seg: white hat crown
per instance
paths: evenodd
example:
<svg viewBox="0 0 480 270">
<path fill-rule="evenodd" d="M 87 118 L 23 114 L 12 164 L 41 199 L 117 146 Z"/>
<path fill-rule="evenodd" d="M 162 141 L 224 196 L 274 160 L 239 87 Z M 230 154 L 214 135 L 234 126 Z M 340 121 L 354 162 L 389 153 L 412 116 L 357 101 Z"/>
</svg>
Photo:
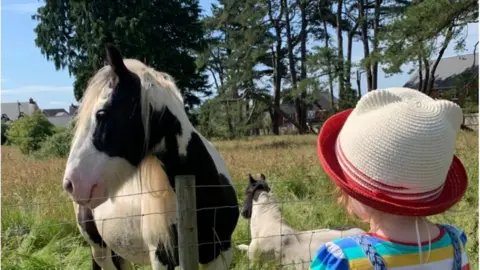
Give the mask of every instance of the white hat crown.
<svg viewBox="0 0 480 270">
<path fill-rule="evenodd" d="M 443 188 L 455 151 L 456 136 L 463 121 L 462 109 L 455 103 L 445 100 L 435 100 L 417 90 L 406 88 L 389 88 L 372 91 L 363 96 L 349 116 L 338 136 L 336 150 L 340 165 L 348 178 L 365 188 L 373 192 L 379 192 L 396 199 L 416 201 L 428 201 L 437 198 Z"/>
</svg>

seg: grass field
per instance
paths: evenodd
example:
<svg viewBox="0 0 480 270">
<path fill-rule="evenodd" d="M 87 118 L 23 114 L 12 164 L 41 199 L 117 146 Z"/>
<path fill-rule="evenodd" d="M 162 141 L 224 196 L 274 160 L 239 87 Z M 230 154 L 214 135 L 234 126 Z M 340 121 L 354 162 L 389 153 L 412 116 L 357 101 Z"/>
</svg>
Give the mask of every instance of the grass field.
<svg viewBox="0 0 480 270">
<path fill-rule="evenodd" d="M 50 269 L 77 270 L 90 269 L 90 251 L 76 229 L 71 203 L 62 190 L 61 181 L 65 163 L 65 159 L 41 160 L 34 160 L 19 153 L 17 149 L 10 147 L 2 147 L 2 195 L 1 199 L 2 251 L 1 270 L 24 269 Z M 348 218 L 343 210 L 335 206 L 333 198 L 328 194 L 334 188 L 318 164 L 315 151 L 315 136 L 285 136 L 283 137 L 268 137 L 215 143 L 229 166 L 237 187 L 239 201 L 243 202 L 244 187 L 248 179 L 248 173 L 256 174 L 264 173 L 271 184 L 274 194 L 282 201 L 289 201 L 282 205 L 282 212 L 289 224 L 299 230 L 349 225 L 361 226 L 357 222 Z M 478 269 L 478 134 L 461 133 L 458 138 L 457 153 L 466 166 L 469 177 L 469 188 L 463 200 L 453 209 L 445 214 L 433 217 L 436 222 L 452 223 L 463 228 L 468 236 L 468 253 L 471 263 L 471 269 Z M 240 218 L 234 237 L 235 244 L 248 243 L 247 221 Z M 231 269 L 248 269 L 248 258 L 236 251 Z M 255 264 L 253 269 L 279 269 L 274 265 L 263 265 Z"/>
</svg>

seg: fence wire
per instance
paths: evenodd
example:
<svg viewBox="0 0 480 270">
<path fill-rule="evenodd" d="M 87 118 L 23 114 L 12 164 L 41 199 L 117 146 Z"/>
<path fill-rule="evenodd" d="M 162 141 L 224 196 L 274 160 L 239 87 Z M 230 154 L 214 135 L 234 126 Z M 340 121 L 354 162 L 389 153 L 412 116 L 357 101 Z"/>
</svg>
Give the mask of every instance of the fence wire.
<svg viewBox="0 0 480 270">
<path fill-rule="evenodd" d="M 273 198 L 273 202 L 255 203 L 256 207 L 268 205 L 268 209 L 273 209 L 280 214 L 278 220 L 270 219 L 266 222 L 277 222 L 279 228 L 277 234 L 262 235 L 258 232 L 256 236 L 251 235 L 251 220 L 245 221 L 248 225 L 247 231 L 248 237 L 241 239 L 235 237 L 231 243 L 231 249 L 235 253 L 234 257 L 235 261 L 230 265 L 230 269 L 303 269 L 308 269 L 308 265 L 320 246 L 311 246 L 315 234 L 329 231 L 331 229 L 346 229 L 356 227 L 339 224 L 334 228 L 321 228 L 320 223 L 317 227 L 311 226 L 308 231 L 303 231 L 290 224 L 293 220 L 284 216 L 285 206 L 291 207 L 295 204 L 302 203 L 310 204 L 310 210 L 320 206 L 326 197 L 333 196 L 333 192 L 316 193 L 314 198 L 310 197 L 289 199 L 275 195 L 275 189 L 270 193 Z M 51 229 L 67 227 L 76 228 L 77 224 L 76 220 L 50 220 L 48 225 L 41 222 L 41 226 L 34 226 L 30 228 L 20 225 L 2 224 L 2 269 L 76 269 L 77 265 L 68 265 L 71 261 L 70 253 L 79 246 L 66 245 L 65 249 L 71 248 L 71 250 L 66 250 L 60 259 L 60 263 L 46 266 L 35 266 L 35 259 L 30 253 L 42 243 L 35 243 L 36 235 L 31 236 L 34 229 L 38 233 L 47 232 Z M 58 199 L 45 201 L 25 202 L 2 202 L 2 213 L 17 211 L 21 214 L 22 210 L 53 211 L 61 210 L 64 205 L 72 206 L 72 201 L 65 197 Z M 251 252 L 238 250 L 237 245 L 244 244 L 248 245 L 255 241 L 268 241 L 269 238 L 279 240 L 267 242 L 276 248 L 275 260 L 267 261 L 263 259 L 252 261 L 247 254 Z M 309 241 L 299 242 L 301 247 L 308 246 L 308 255 L 309 261 L 301 262 L 289 262 L 279 259 L 290 256 L 286 252 L 292 252 L 291 236 L 299 240 L 302 235 L 310 235 Z M 85 222 L 96 221 L 98 231 L 105 235 L 105 223 L 113 220 L 139 218 L 155 215 L 177 215 L 177 210 L 157 212 L 99 219 L 86 220 Z M 478 209 L 457 210 L 456 206 L 440 217 L 445 222 L 454 224 L 456 216 L 478 216 Z M 196 185 L 197 191 L 206 188 L 215 188 L 233 186 L 237 192 L 237 196 L 245 197 L 244 194 L 247 184 L 235 183 L 231 185 Z M 241 211 L 244 205 L 240 199 L 238 206 L 225 206 L 197 208 L 196 211 L 209 210 L 214 210 L 214 225 L 217 220 L 217 210 L 237 208 Z M 135 252 L 136 256 L 148 258 L 150 253 L 157 249 L 142 249 L 136 252 L 128 247 L 129 252 Z M 77 229 L 74 237 L 79 245 L 88 249 L 88 245 Z M 167 191 L 166 189 L 118 196 L 113 199 Z M 216 238 L 209 242 L 198 243 L 194 246 L 211 245 L 216 246 L 225 242 Z M 107 260 L 112 260 L 120 255 L 114 255 L 110 254 L 102 254 L 98 259 Z M 277 187 L 290 181 L 267 181 L 269 185 Z M 144 261 L 144 266 L 137 265 L 132 269 L 143 269 L 149 267 L 151 261 Z M 29 267 L 22 264 L 25 259 L 34 261 Z M 82 264 L 86 269 L 91 268 L 91 261 L 87 261 Z M 62 233 L 60 231 L 58 241 L 69 241 L 61 238 Z M 29 237 L 33 238 L 30 243 L 24 244 Z M 174 249 L 186 247 L 178 245 L 173 245 Z M 236 230 L 242 230 L 238 221 Z M 22 216 L 18 220 L 33 218 Z M 328 205 L 331 207 L 337 207 L 341 211 L 339 206 Z M 337 223 L 346 223 L 345 219 Z M 16 256 L 4 256 L 9 253 Z M 70 207 L 70 214 L 74 214 Z M 98 224 L 103 224 L 99 229 Z M 177 188 L 176 193 L 181 192 Z M 238 219 L 244 219 L 241 215 Z M 67 244 L 62 242 L 60 246 Z"/>
</svg>

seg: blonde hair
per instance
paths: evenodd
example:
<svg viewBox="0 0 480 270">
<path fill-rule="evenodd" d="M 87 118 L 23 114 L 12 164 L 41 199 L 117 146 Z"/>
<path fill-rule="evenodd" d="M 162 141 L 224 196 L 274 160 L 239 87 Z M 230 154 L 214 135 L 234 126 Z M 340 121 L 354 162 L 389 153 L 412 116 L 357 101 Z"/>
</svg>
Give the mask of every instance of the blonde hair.
<svg viewBox="0 0 480 270">
<path fill-rule="evenodd" d="M 356 200 L 350 196 L 337 186 L 335 189 L 334 194 L 335 194 L 337 203 L 345 209 L 350 217 L 358 219 L 362 222 L 366 223 L 370 223 L 373 218 L 378 219 L 387 214 L 387 213 L 377 210 L 362 203 Z"/>
</svg>

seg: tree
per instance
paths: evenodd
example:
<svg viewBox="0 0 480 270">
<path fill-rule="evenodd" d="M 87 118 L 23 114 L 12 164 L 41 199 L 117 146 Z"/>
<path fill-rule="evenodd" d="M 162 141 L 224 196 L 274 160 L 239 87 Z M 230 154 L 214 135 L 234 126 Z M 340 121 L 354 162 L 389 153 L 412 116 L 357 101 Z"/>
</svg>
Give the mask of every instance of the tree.
<svg viewBox="0 0 480 270">
<path fill-rule="evenodd" d="M 267 32 L 267 28 L 264 23 L 266 12 L 264 3 L 253 0 L 243 0 L 237 1 L 223 0 L 216 4 L 212 4 L 212 15 L 204 20 L 207 31 L 209 45 L 199 59 L 199 64 L 205 67 L 212 75 L 218 95 L 215 100 L 204 105 L 201 112 L 223 110 L 221 114 L 215 112 L 216 117 L 224 118 L 227 130 L 231 138 L 246 132 L 247 128 L 255 119 L 252 118 L 258 108 L 254 96 L 263 91 L 256 83 L 264 74 L 269 72 L 269 68 L 260 70 L 256 67 L 267 54 L 269 38 Z M 206 108 L 217 108 L 207 110 Z"/>
<path fill-rule="evenodd" d="M 120 0 L 113 3 L 109 1 L 63 0 L 46 0 L 45 5 L 39 8 L 33 18 L 39 22 L 34 30 L 37 36 L 35 42 L 47 59 L 53 61 L 57 69 L 68 69 L 69 73 L 75 77 L 74 90 L 76 99 L 81 100 L 89 78 L 104 64 L 104 53 L 103 44 L 107 41 L 115 43 L 122 48 L 122 52 L 126 58 L 134 58 L 142 61 L 156 69 L 168 73 L 174 77 L 185 98 L 187 114 L 194 105 L 201 103 L 198 95 L 209 95 L 207 88 L 207 78 L 203 71 L 198 69 L 195 64 L 195 59 L 205 47 L 203 27 L 199 19 L 200 11 L 198 0 L 146 0 L 138 1 Z"/>
<path fill-rule="evenodd" d="M 401 72 L 402 66 L 408 63 L 415 63 L 418 68 L 420 81 L 419 90 L 427 94 L 431 94 L 434 85 L 436 69 L 447 47 L 453 42 L 455 42 L 455 48 L 459 51 L 464 49 L 467 32 L 465 30 L 467 24 L 478 21 L 478 2 L 473 0 L 456 1 L 444 0 L 425 0 L 423 1 L 411 1 L 403 11 L 397 13 L 392 18 L 390 23 L 382 28 L 379 38 L 379 42 L 383 43 L 384 49 L 378 54 L 377 59 L 383 62 L 387 67 L 383 70 L 388 74 L 393 74 Z M 430 61 L 433 57 L 434 61 Z"/>
<path fill-rule="evenodd" d="M 11 144 L 19 146 L 21 151 L 26 154 L 30 153 L 39 149 L 43 141 L 54 133 L 54 128 L 53 124 L 49 122 L 45 115 L 38 110 L 37 110 L 31 115 L 22 117 L 11 123 L 9 128 L 7 131 L 6 136 L 8 140 Z"/>
<path fill-rule="evenodd" d="M 310 58 L 311 65 L 317 66 L 320 69 L 326 66 L 326 70 L 322 71 L 322 76 L 326 74 L 328 77 L 328 82 L 332 109 L 334 106 L 334 91 L 333 84 L 336 77 L 337 79 L 336 70 L 337 62 L 335 61 L 336 57 L 334 48 L 332 48 L 331 37 L 328 31 L 328 26 L 335 26 L 336 21 L 336 17 L 332 9 L 333 1 L 335 0 L 319 0 L 312 16 L 312 32 L 315 38 L 319 40 L 323 39 L 324 43 L 323 47 L 314 46 L 313 53 Z"/>
</svg>

